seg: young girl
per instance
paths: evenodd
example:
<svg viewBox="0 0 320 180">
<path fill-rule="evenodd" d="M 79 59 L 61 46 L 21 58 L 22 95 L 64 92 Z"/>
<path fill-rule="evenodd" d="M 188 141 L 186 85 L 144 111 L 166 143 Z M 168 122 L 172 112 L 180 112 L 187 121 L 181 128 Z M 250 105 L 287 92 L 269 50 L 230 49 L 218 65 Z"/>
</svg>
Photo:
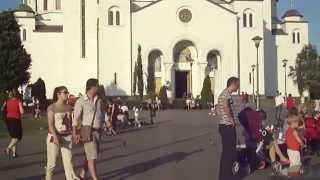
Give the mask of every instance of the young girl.
<svg viewBox="0 0 320 180">
<path fill-rule="evenodd" d="M 304 145 L 304 143 L 298 133 L 299 124 L 300 120 L 299 116 L 293 115 L 288 117 L 288 124 L 289 126 L 286 132 L 286 138 L 287 150 L 291 167 L 294 166 L 300 166 L 301 164 L 300 150 Z"/>
</svg>

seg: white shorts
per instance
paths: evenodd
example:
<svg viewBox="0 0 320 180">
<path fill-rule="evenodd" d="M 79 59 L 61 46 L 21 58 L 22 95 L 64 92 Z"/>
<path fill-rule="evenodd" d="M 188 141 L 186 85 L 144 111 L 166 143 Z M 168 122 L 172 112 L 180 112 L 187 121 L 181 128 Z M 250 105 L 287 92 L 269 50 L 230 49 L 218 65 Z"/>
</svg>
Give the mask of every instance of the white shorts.
<svg viewBox="0 0 320 180">
<path fill-rule="evenodd" d="M 300 152 L 295 150 L 288 149 L 287 151 L 290 163 L 290 167 L 295 166 L 299 166 L 301 165 L 301 161 Z"/>
</svg>

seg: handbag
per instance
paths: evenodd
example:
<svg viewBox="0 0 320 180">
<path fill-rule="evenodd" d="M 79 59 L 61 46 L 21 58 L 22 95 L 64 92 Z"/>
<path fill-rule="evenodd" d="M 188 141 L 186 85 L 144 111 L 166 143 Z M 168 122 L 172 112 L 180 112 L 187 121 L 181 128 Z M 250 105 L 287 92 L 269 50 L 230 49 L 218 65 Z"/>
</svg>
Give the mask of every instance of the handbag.
<svg viewBox="0 0 320 180">
<path fill-rule="evenodd" d="M 80 138 L 83 144 L 84 143 L 91 142 L 93 139 L 92 135 L 93 125 L 95 118 L 97 110 L 97 104 L 99 99 L 97 99 L 95 103 L 95 109 L 92 121 L 90 126 L 86 125 L 87 126 L 82 126 L 80 130 Z"/>
<path fill-rule="evenodd" d="M 7 101 L 5 101 L 5 105 L 1 108 L 1 115 L 3 120 L 6 120 L 7 114 Z"/>
</svg>

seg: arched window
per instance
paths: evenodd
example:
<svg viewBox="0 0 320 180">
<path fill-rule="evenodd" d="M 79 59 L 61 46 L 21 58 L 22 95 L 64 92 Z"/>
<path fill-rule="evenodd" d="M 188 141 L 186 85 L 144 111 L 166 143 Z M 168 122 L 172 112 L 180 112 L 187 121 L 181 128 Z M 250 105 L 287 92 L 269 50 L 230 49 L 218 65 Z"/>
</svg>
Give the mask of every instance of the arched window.
<svg viewBox="0 0 320 180">
<path fill-rule="evenodd" d="M 110 11 L 108 13 L 108 23 L 109 25 L 113 25 L 114 24 L 113 20 L 114 18 L 113 17 L 113 13 L 114 12 Z"/>
<path fill-rule="evenodd" d="M 296 40 L 294 39 L 296 39 L 295 32 L 293 32 L 292 35 L 292 41 L 295 45 Z"/>
<path fill-rule="evenodd" d="M 254 14 L 252 10 L 250 9 L 246 9 L 243 14 L 243 27 L 250 27 L 250 28 L 254 27 Z"/>
<path fill-rule="evenodd" d="M 113 25 L 119 26 L 121 23 L 120 18 L 121 20 L 121 15 L 119 7 L 115 6 L 114 6 L 110 8 L 108 12 L 108 24 L 111 26 L 115 26 Z"/>
<path fill-rule="evenodd" d="M 208 73 L 213 72 L 218 69 L 218 60 L 219 52 L 215 50 L 211 51 L 210 51 L 207 56 L 207 71 Z"/>
<path fill-rule="evenodd" d="M 48 0 L 44 0 L 43 3 L 43 10 L 46 11 L 48 10 Z"/>
<path fill-rule="evenodd" d="M 300 44 L 301 42 L 301 34 L 299 30 L 297 29 L 293 31 L 292 36 L 292 43 L 295 44 Z"/>
<path fill-rule="evenodd" d="M 247 14 L 245 13 L 243 13 L 243 27 L 247 27 Z"/>
<path fill-rule="evenodd" d="M 120 12 L 118 11 L 116 11 L 116 25 L 120 25 Z"/>
<path fill-rule="evenodd" d="M 61 10 L 61 0 L 57 0 L 55 1 L 56 9 L 57 10 Z"/>
<path fill-rule="evenodd" d="M 253 27 L 253 14 L 251 12 L 249 15 L 249 27 Z"/>
<path fill-rule="evenodd" d="M 26 29 L 23 29 L 22 34 L 22 40 L 25 41 L 27 40 L 27 34 Z"/>
</svg>

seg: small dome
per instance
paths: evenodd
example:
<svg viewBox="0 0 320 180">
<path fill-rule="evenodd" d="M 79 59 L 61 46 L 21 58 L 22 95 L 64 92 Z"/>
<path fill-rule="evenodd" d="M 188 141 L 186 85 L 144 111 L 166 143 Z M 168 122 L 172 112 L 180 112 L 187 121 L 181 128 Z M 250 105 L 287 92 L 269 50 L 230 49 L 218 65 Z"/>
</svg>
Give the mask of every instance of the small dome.
<svg viewBox="0 0 320 180">
<path fill-rule="evenodd" d="M 304 17 L 299 11 L 295 9 L 290 9 L 292 10 L 288 10 L 282 17 L 282 19 L 288 17 Z"/>
<path fill-rule="evenodd" d="M 29 12 L 34 13 L 33 9 L 29 6 L 25 4 L 19 4 L 16 10 L 15 11 L 25 12 Z"/>
</svg>

